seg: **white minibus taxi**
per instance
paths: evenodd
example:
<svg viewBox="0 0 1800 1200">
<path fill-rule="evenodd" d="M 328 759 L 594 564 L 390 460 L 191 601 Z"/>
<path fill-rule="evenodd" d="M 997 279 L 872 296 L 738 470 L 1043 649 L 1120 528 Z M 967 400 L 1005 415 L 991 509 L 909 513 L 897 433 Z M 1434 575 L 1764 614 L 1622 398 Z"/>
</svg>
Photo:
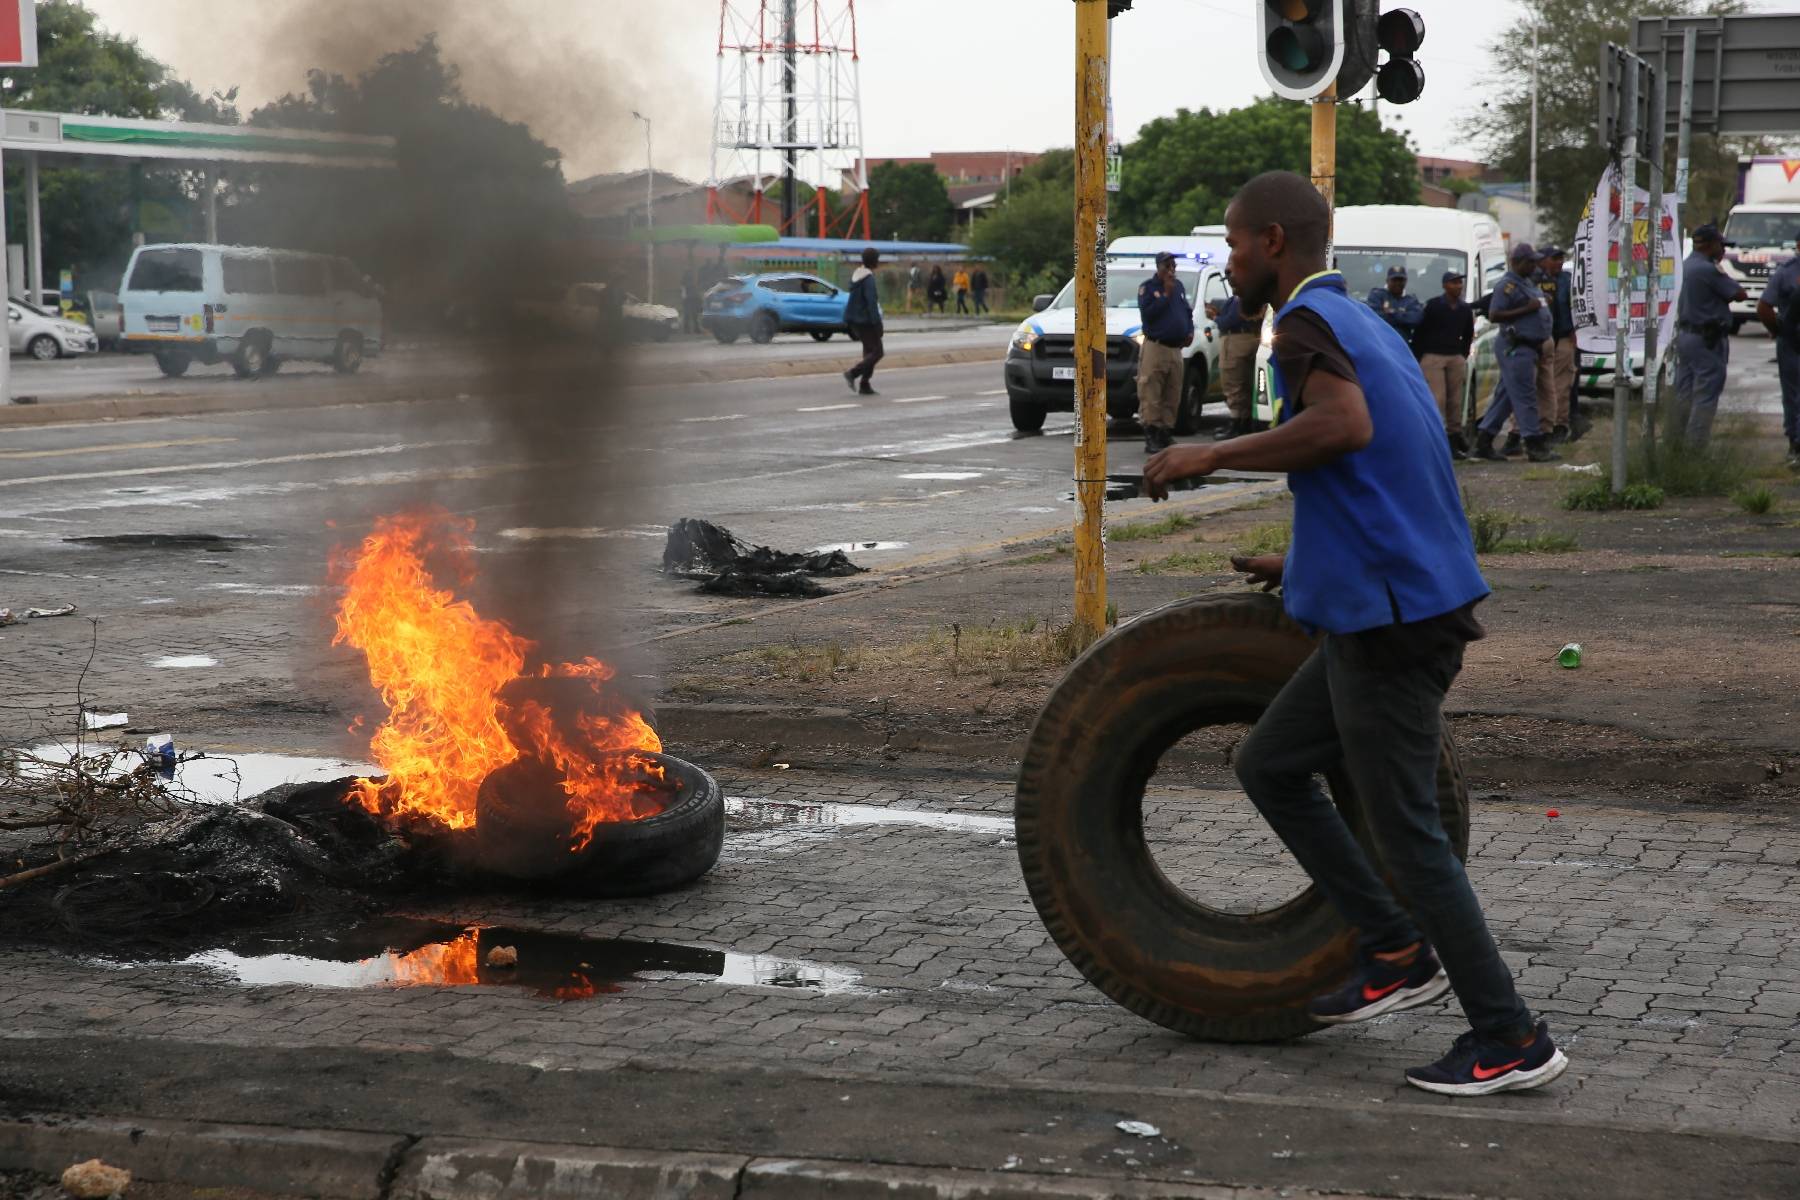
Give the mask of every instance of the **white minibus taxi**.
<svg viewBox="0 0 1800 1200">
<path fill-rule="evenodd" d="M 193 363 L 229 362 L 241 378 L 272 374 L 284 360 L 327 362 L 341 373 L 355 373 L 366 358 L 380 354 L 384 343 L 383 314 L 377 288 L 348 259 L 316 254 L 249 247 L 199 244 L 161 244 L 138 247 L 127 266 L 119 299 L 122 315 L 122 350 L 153 354 L 165 375 L 180 376 Z"/>
</svg>

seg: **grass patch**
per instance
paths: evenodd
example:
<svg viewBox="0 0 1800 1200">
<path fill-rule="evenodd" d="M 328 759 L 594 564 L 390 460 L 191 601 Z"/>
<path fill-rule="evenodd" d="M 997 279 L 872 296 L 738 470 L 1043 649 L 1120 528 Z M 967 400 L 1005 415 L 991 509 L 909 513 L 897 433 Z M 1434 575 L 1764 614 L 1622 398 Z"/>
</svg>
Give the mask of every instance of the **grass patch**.
<svg viewBox="0 0 1800 1200">
<path fill-rule="evenodd" d="M 808 682 L 831 676 L 841 671 L 853 673 L 862 667 L 863 656 L 860 650 L 848 649 L 840 643 L 817 645 L 791 643 L 782 645 L 764 646 L 748 653 L 751 657 L 765 666 L 775 678 Z"/>
<path fill-rule="evenodd" d="M 1225 570 L 1230 562 L 1228 556 L 1222 553 L 1201 551 L 1197 552 L 1182 551 L 1174 553 L 1163 558 L 1141 562 L 1137 567 L 1137 573 L 1149 575 L 1194 575 L 1218 573 Z"/>
<path fill-rule="evenodd" d="M 1039 565 L 1063 560 L 1072 556 L 1072 547 L 1066 544 L 1062 544 L 1050 550 L 1011 560 L 1008 565 Z"/>
<path fill-rule="evenodd" d="M 1530 467 L 1521 472 L 1520 477 L 1523 481 L 1538 482 L 1553 481 L 1564 476 L 1564 473 L 1555 468 L 1537 467 Z"/>
<path fill-rule="evenodd" d="M 1764 484 L 1739 490 L 1732 495 L 1733 502 L 1746 513 L 1753 515 L 1766 515 L 1777 506 L 1777 495 Z"/>
<path fill-rule="evenodd" d="M 1661 507 L 1666 497 L 1662 487 L 1641 482 L 1629 484 L 1617 495 L 1612 492 L 1610 480 L 1603 477 L 1578 485 L 1562 499 L 1561 505 L 1564 509 L 1574 511 L 1650 510 Z"/>
<path fill-rule="evenodd" d="M 934 632 L 924 642 L 898 648 L 900 659 L 926 660 L 949 670 L 952 676 L 987 673 L 999 680 L 1004 676 L 1066 667 L 1093 643 L 1072 624 L 1060 625 L 1031 618 L 1017 622 L 964 627 L 958 623 Z M 1117 623 L 1117 607 L 1108 604 L 1107 625 Z"/>
<path fill-rule="evenodd" d="M 1555 532 L 1542 532 L 1518 538 L 1506 538 L 1497 544 L 1491 552 L 1502 554 L 1544 554 L 1567 553 L 1579 549 L 1578 539 L 1570 534 Z"/>
<path fill-rule="evenodd" d="M 1512 514 L 1500 510 L 1480 507 L 1473 504 L 1465 490 L 1463 494 L 1464 512 L 1469 525 L 1476 552 L 1480 554 L 1496 552 L 1504 541 L 1515 519 Z"/>
<path fill-rule="evenodd" d="M 1257 526 L 1248 532 L 1240 546 L 1240 551 L 1245 557 L 1282 553 L 1288 550 L 1292 535 L 1292 522 L 1285 521 Z"/>
<path fill-rule="evenodd" d="M 1800 550 L 1788 551 L 1769 551 L 1726 551 L 1721 553 L 1721 557 L 1728 558 L 1788 559 L 1793 558 L 1800 558 Z"/>
<path fill-rule="evenodd" d="M 1111 542 L 1127 542 L 1158 539 L 1193 527 L 1199 523 L 1199 519 L 1182 512 L 1172 512 L 1158 520 L 1125 524 L 1107 530 L 1107 540 Z"/>
<path fill-rule="evenodd" d="M 1659 486 L 1667 496 L 1682 497 L 1728 496 L 1742 486 L 1749 474 L 1749 468 L 1739 448 L 1728 439 L 1718 436 L 1705 448 L 1694 447 L 1681 438 L 1669 436 L 1666 430 L 1652 449 L 1640 440 L 1633 449 L 1627 475 L 1628 482 L 1642 482 Z"/>
</svg>

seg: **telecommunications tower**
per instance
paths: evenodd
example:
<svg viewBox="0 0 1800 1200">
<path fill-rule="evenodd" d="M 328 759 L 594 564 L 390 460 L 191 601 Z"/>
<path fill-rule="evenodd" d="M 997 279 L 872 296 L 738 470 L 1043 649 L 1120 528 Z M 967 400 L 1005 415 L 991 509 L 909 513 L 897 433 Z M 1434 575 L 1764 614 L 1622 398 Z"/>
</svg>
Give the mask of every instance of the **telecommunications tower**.
<svg viewBox="0 0 1800 1200">
<path fill-rule="evenodd" d="M 708 223 L 775 224 L 784 236 L 870 237 L 866 163 L 863 152 L 855 0 L 721 0 L 712 158 L 708 187 Z M 747 203 L 730 195 L 740 181 L 749 187 Z M 834 209 L 830 194 L 841 189 L 853 193 Z M 780 185 L 779 206 L 765 192 L 777 181 Z"/>
</svg>

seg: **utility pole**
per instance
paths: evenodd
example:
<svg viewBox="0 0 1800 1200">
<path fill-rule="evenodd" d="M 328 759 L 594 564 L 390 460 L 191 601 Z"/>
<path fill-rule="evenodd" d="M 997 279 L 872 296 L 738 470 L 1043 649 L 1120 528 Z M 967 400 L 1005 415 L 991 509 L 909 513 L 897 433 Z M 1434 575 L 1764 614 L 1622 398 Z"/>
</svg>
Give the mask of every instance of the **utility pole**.
<svg viewBox="0 0 1800 1200">
<path fill-rule="evenodd" d="M 647 268 L 645 301 L 653 304 L 655 297 L 654 182 L 652 120 L 633 110 L 632 117 L 644 123 L 646 142 L 646 219 L 647 225 L 646 248 Z"/>
<path fill-rule="evenodd" d="M 1664 158 L 1666 149 L 1668 89 L 1665 48 L 1655 69 L 1656 77 L 1653 92 L 1653 108 L 1649 118 L 1649 235 L 1647 264 L 1644 401 L 1644 435 L 1648 446 L 1654 452 L 1660 396 L 1660 374 L 1658 367 L 1660 340 L 1660 285 L 1662 246 L 1663 197 L 1666 187 Z"/>
<path fill-rule="evenodd" d="M 1619 91 L 1618 127 L 1621 135 L 1617 174 L 1617 192 L 1620 208 L 1618 239 L 1618 268 L 1615 291 L 1617 308 L 1614 372 L 1614 418 L 1611 490 L 1615 495 L 1624 491 L 1628 466 L 1628 413 L 1631 382 L 1630 339 L 1635 203 L 1638 145 L 1639 78 L 1643 63 L 1634 55 L 1627 53 L 1620 55 L 1622 74 Z"/>
<path fill-rule="evenodd" d="M 1075 565 L 1074 627 L 1081 641 L 1097 639 L 1106 629 L 1107 592 L 1105 572 L 1103 510 L 1106 482 L 1106 333 L 1104 307 L 1107 235 L 1107 101 L 1109 93 L 1108 0 L 1076 0 L 1075 209 L 1076 423 L 1074 471 L 1078 510 L 1074 533 Z"/>
<path fill-rule="evenodd" d="M 783 65 L 784 126 L 783 147 L 784 172 L 781 231 L 784 235 L 791 232 L 797 205 L 795 162 L 798 154 L 797 101 L 797 0 L 784 0 L 782 61 Z"/>
<path fill-rule="evenodd" d="M 1689 26 L 1683 33 L 1682 64 L 1682 77 L 1677 150 L 1676 191 L 1682 221 L 1686 222 L 1689 197 L 1691 140 L 1693 113 L 1697 43 L 1697 30 Z"/>
<path fill-rule="evenodd" d="M 1540 24 L 1534 13 L 1531 103 L 1530 144 L 1530 179 L 1529 190 L 1531 242 L 1535 245 L 1539 240 L 1539 179 L 1538 158 L 1539 154 Z"/>
<path fill-rule="evenodd" d="M 1335 191 L 1337 144 L 1337 85 L 1334 81 L 1312 101 L 1311 119 L 1312 153 L 1312 182 L 1324 197 L 1331 212 L 1327 232 L 1327 267 L 1332 267 L 1335 236 Z"/>
</svg>

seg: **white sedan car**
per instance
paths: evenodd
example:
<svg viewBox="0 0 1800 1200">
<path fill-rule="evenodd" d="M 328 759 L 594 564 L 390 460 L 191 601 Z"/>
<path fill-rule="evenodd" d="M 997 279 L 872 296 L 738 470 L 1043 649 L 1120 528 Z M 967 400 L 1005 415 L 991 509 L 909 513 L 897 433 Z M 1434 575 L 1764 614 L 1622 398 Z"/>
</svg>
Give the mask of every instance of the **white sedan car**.
<svg viewBox="0 0 1800 1200">
<path fill-rule="evenodd" d="M 97 336 L 89 326 L 51 314 L 24 301 L 10 300 L 8 304 L 11 352 L 15 355 L 26 354 L 39 361 L 51 361 L 58 358 L 95 352 L 98 348 Z"/>
</svg>

